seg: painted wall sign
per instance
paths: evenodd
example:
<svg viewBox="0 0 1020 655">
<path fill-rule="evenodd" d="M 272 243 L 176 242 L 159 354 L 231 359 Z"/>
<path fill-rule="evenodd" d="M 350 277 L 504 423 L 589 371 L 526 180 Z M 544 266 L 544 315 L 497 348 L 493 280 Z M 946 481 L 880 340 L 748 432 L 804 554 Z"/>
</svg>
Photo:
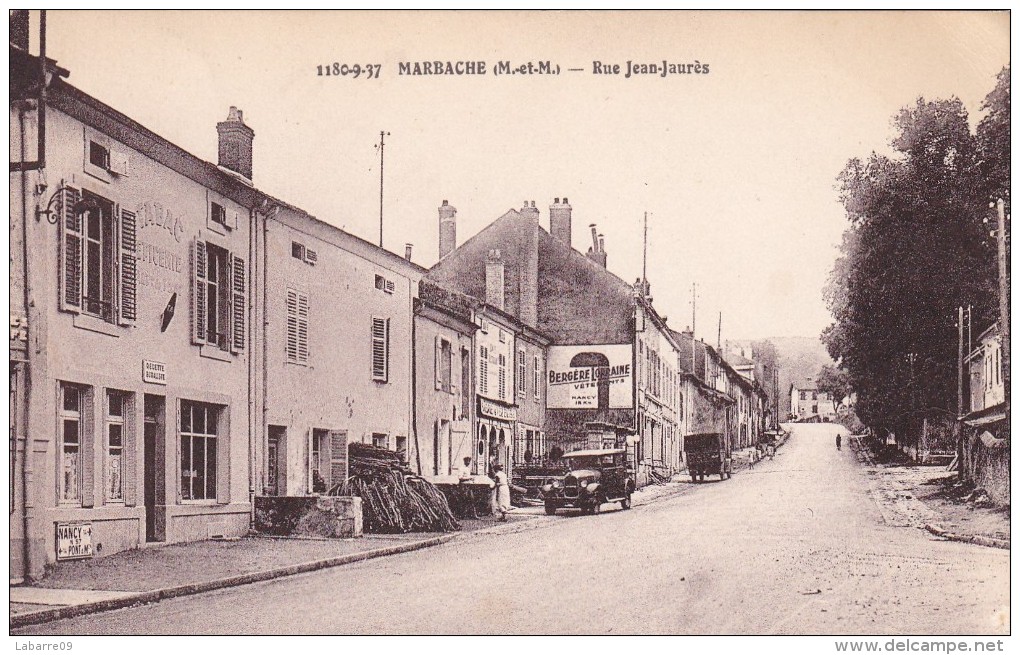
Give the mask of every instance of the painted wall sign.
<svg viewBox="0 0 1020 655">
<path fill-rule="evenodd" d="M 632 346 L 627 344 L 551 346 L 548 352 L 547 409 L 588 409 L 633 408 L 633 381 Z"/>
<path fill-rule="evenodd" d="M 93 557 L 92 534 L 92 523 L 58 523 L 56 527 L 57 561 Z"/>
<path fill-rule="evenodd" d="M 484 416 L 508 422 L 515 422 L 517 419 L 517 407 L 508 407 L 479 396 L 479 411 Z"/>
<path fill-rule="evenodd" d="M 154 228 L 165 230 L 171 234 L 176 241 L 180 243 L 185 231 L 183 216 L 173 214 L 170 209 L 166 208 L 159 203 L 153 202 L 145 202 L 138 207 L 136 212 L 139 218 L 139 225 L 141 229 Z"/>
<path fill-rule="evenodd" d="M 167 385 L 167 368 L 166 363 L 149 360 L 143 360 L 143 381 L 163 385 Z"/>
</svg>

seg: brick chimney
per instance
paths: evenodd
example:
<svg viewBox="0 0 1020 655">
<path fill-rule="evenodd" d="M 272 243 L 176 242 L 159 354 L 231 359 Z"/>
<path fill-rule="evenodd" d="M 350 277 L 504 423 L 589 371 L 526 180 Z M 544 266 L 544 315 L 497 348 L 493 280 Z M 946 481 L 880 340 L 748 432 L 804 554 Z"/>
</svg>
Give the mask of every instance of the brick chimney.
<svg viewBox="0 0 1020 655">
<path fill-rule="evenodd" d="M 252 145 L 255 132 L 243 122 L 243 112 L 232 105 L 226 120 L 216 124 L 219 139 L 218 146 L 218 165 L 238 173 L 248 180 L 252 180 Z"/>
<path fill-rule="evenodd" d="M 596 224 L 590 224 L 593 245 L 588 250 L 587 257 L 605 268 L 607 263 L 607 259 L 604 247 L 604 236 L 597 233 Z"/>
<path fill-rule="evenodd" d="M 561 204 L 560 198 L 556 198 L 549 209 L 550 219 L 550 233 L 553 237 L 559 239 L 571 247 L 571 213 L 572 209 L 568 202 L 568 198 L 564 197 Z"/>
<path fill-rule="evenodd" d="M 451 205 L 444 199 L 441 206 L 438 208 L 439 218 L 439 258 L 441 260 L 451 253 L 456 247 L 456 208 Z"/>
<path fill-rule="evenodd" d="M 486 261 L 486 293 L 485 302 L 489 305 L 505 311 L 505 296 L 504 292 L 505 272 L 505 266 L 502 260 L 500 250 L 496 249 L 490 249 Z"/>
<path fill-rule="evenodd" d="M 405 260 L 410 262 L 412 259 L 412 254 L 413 244 L 409 243 L 405 243 L 405 254 L 404 256 Z"/>
<path fill-rule="evenodd" d="M 524 323 L 532 327 L 537 327 L 538 285 L 538 248 L 539 226 L 539 212 L 534 201 L 526 202 L 519 212 L 526 223 L 522 226 L 522 237 L 519 242 L 519 254 L 517 261 L 519 304 L 517 311 L 518 318 Z"/>
</svg>

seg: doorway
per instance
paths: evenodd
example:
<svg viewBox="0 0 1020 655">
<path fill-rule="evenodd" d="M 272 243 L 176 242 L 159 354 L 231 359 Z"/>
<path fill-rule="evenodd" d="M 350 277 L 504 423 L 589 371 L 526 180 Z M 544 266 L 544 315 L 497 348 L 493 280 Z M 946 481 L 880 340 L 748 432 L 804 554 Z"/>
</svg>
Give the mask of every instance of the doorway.
<svg viewBox="0 0 1020 655">
<path fill-rule="evenodd" d="M 144 498 L 146 521 L 146 542 L 161 542 L 166 540 L 165 520 L 166 476 L 166 446 L 165 397 L 145 394 L 144 401 Z"/>
<path fill-rule="evenodd" d="M 286 435 L 286 427 L 270 425 L 269 430 L 266 457 L 266 494 L 272 496 L 287 496 Z"/>
</svg>

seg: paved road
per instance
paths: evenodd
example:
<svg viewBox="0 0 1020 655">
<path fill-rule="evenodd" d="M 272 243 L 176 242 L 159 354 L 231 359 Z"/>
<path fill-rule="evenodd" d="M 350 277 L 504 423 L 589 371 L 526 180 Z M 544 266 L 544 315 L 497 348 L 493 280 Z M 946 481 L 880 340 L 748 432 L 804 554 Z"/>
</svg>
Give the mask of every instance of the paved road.
<svg viewBox="0 0 1020 655">
<path fill-rule="evenodd" d="M 690 486 L 678 496 L 628 511 L 615 511 L 607 504 L 600 516 L 559 516 L 518 523 L 514 533 L 470 536 L 438 548 L 163 603 L 29 628 L 30 633 L 265 633 L 354 634 L 394 633 L 575 634 L 1006 634 L 1009 629 L 1009 552 L 935 539 L 920 530 L 885 525 L 851 452 L 834 450 L 835 425 L 796 425 L 793 437 L 772 461 L 765 461 L 727 481 Z"/>
</svg>

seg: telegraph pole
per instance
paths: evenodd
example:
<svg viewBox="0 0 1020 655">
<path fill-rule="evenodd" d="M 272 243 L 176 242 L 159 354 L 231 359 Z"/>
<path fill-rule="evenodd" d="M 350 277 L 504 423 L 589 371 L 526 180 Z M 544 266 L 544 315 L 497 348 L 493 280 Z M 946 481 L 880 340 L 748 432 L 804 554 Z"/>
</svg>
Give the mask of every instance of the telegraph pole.
<svg viewBox="0 0 1020 655">
<path fill-rule="evenodd" d="M 643 251 L 642 290 L 642 295 L 647 296 L 647 264 L 648 234 L 648 212 L 645 210 L 644 215 Z"/>
<path fill-rule="evenodd" d="M 381 130 L 380 135 L 379 151 L 380 155 L 380 179 L 379 218 L 379 247 L 383 248 L 383 208 L 384 186 L 384 151 L 385 143 L 384 138 L 391 133 Z"/>
<path fill-rule="evenodd" d="M 1006 239 L 1006 218 L 1003 199 L 999 198 L 996 203 L 997 221 L 997 251 L 999 291 L 1000 327 L 999 331 L 1002 355 L 1001 362 L 1003 374 L 1006 425 L 1010 424 L 1010 390 L 1011 386 L 1010 371 L 1010 330 L 1009 307 L 1009 290 L 1007 270 Z"/>
</svg>

